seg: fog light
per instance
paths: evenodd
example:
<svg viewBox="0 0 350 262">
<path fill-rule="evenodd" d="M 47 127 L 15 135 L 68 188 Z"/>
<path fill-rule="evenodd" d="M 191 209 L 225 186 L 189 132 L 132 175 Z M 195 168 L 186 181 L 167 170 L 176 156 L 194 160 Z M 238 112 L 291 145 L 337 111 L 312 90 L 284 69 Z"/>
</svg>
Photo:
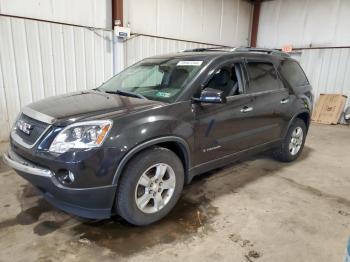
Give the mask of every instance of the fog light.
<svg viewBox="0 0 350 262">
<path fill-rule="evenodd" d="M 74 182 L 75 178 L 74 173 L 70 171 L 66 170 L 60 170 L 57 174 L 58 180 L 63 184 L 70 184 Z"/>
</svg>

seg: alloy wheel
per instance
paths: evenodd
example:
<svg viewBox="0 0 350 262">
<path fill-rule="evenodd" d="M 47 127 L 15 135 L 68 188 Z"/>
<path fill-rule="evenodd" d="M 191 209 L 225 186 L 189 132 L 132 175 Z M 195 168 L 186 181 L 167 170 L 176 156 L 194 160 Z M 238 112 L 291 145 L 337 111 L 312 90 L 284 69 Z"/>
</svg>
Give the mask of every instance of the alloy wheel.
<svg viewBox="0 0 350 262">
<path fill-rule="evenodd" d="M 296 127 L 292 133 L 291 138 L 289 145 L 289 150 L 292 156 L 296 155 L 299 152 L 303 142 L 303 131 L 301 127 Z"/>
<path fill-rule="evenodd" d="M 148 168 L 141 176 L 136 186 L 135 193 L 135 199 L 137 206 L 142 212 L 150 214 L 151 213 L 155 213 L 159 211 L 166 206 L 172 197 L 174 193 L 176 182 L 176 177 L 174 171 L 170 165 L 163 163 L 158 163 Z"/>
</svg>

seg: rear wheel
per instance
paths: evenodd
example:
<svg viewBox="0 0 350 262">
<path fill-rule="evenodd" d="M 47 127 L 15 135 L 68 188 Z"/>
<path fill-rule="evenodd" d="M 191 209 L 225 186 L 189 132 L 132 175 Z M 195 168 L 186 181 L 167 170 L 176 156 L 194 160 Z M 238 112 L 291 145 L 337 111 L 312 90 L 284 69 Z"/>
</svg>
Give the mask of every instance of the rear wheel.
<svg viewBox="0 0 350 262">
<path fill-rule="evenodd" d="M 274 157 L 278 160 L 284 162 L 289 162 L 293 161 L 298 158 L 301 153 L 304 146 L 306 135 L 306 126 L 303 120 L 296 118 L 292 125 L 290 127 L 288 131 L 286 136 L 281 144 L 273 153 Z"/>
<path fill-rule="evenodd" d="M 184 171 L 182 163 L 176 154 L 166 148 L 154 147 L 140 153 L 133 158 L 127 165 L 119 183 L 116 202 L 117 212 L 126 220 L 131 224 L 140 225 L 147 225 L 157 221 L 167 215 L 174 206 L 180 197 L 184 182 Z"/>
</svg>

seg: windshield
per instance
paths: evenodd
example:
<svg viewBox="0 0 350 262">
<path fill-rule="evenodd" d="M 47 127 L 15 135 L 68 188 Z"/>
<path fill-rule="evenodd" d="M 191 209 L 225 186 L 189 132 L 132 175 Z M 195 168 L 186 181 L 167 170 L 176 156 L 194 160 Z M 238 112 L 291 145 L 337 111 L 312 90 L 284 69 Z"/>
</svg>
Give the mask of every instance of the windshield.
<svg viewBox="0 0 350 262">
<path fill-rule="evenodd" d="M 175 101 L 187 84 L 190 82 L 203 66 L 203 61 L 185 60 L 179 58 L 175 59 L 146 59 L 126 69 L 109 80 L 97 89 L 105 92 L 118 93 L 124 95 L 133 94 L 137 97 L 166 102 L 171 102 Z"/>
</svg>

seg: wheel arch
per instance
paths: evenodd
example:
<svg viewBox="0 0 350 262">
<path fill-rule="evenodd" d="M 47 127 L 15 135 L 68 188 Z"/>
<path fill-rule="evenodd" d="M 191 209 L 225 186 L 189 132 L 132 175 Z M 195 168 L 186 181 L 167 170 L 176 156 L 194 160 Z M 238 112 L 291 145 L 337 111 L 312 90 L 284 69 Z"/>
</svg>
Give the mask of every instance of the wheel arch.
<svg viewBox="0 0 350 262">
<path fill-rule="evenodd" d="M 311 118 L 310 111 L 306 110 L 302 110 L 294 114 L 294 115 L 290 120 L 286 129 L 284 130 L 283 137 L 285 136 L 293 122 L 294 122 L 296 118 L 303 120 L 306 126 L 308 132 L 308 130 L 311 122 Z"/>
<path fill-rule="evenodd" d="M 180 137 L 172 136 L 165 136 L 167 137 L 162 137 L 149 140 L 142 143 L 138 145 L 133 148 L 123 157 L 118 166 L 114 175 L 112 182 L 113 185 L 117 185 L 123 171 L 126 165 L 134 156 L 142 151 L 150 148 L 153 146 L 158 146 L 169 149 L 175 153 L 179 157 L 182 162 L 184 167 L 185 179 L 186 184 L 188 180 L 188 172 L 190 165 L 190 152 L 189 147 L 186 141 Z"/>
<path fill-rule="evenodd" d="M 304 121 L 305 124 L 308 131 L 310 125 L 311 119 L 310 112 L 308 111 L 304 111 L 300 113 L 299 113 L 295 116 L 293 120 L 296 120 L 294 119 L 299 118 Z"/>
</svg>

